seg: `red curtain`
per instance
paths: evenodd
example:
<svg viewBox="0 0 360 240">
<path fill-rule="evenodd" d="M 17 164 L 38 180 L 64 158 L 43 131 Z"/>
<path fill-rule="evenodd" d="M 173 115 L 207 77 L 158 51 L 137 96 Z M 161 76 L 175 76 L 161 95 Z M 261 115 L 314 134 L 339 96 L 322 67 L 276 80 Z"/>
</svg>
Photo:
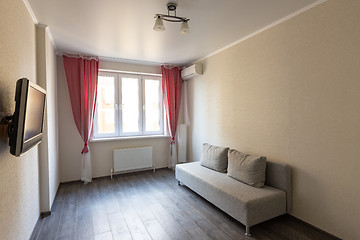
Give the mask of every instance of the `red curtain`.
<svg viewBox="0 0 360 240">
<path fill-rule="evenodd" d="M 177 128 L 178 120 L 179 116 L 182 91 L 182 84 L 181 71 L 178 67 L 174 67 L 162 65 L 161 67 L 162 75 L 162 83 L 163 99 L 170 133 L 172 141 L 171 140 L 171 145 L 175 144 L 175 136 Z"/>
<path fill-rule="evenodd" d="M 70 96 L 73 117 L 78 130 L 84 142 L 84 147 L 81 154 L 89 152 L 88 143 L 91 133 L 96 103 L 98 78 L 99 64 L 98 60 L 90 57 L 68 56 L 63 55 L 63 59 L 66 76 L 67 84 Z"/>
</svg>

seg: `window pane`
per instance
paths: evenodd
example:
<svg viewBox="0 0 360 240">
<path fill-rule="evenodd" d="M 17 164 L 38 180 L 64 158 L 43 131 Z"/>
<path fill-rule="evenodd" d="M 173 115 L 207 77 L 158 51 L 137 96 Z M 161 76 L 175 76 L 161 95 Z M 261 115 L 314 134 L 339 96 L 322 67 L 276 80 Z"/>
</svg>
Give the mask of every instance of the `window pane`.
<svg viewBox="0 0 360 240">
<path fill-rule="evenodd" d="M 98 134 L 104 134 L 115 133 L 115 94 L 115 81 L 114 77 L 110 76 L 99 76 L 98 79 L 97 102 L 97 126 Z"/>
<path fill-rule="evenodd" d="M 159 105 L 160 97 L 159 86 L 160 82 L 159 80 L 145 79 L 145 121 L 146 119 L 145 126 L 145 131 L 149 132 L 150 131 L 159 131 L 161 130 L 160 121 L 160 103 Z"/>
<path fill-rule="evenodd" d="M 123 77 L 122 80 L 122 130 L 124 133 L 133 132 L 139 132 L 139 79 L 135 78 L 127 77 Z"/>
</svg>

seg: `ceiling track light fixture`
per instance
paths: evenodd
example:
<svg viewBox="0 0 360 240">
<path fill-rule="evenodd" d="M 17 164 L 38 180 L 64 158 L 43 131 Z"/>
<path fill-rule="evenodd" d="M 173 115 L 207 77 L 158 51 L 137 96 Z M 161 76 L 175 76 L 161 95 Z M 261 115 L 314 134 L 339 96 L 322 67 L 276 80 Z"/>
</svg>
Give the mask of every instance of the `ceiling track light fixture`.
<svg viewBox="0 0 360 240">
<path fill-rule="evenodd" d="M 182 34 L 186 34 L 190 32 L 188 22 L 190 19 L 184 17 L 180 17 L 176 16 L 176 12 L 177 4 L 172 2 L 168 2 L 166 6 L 168 13 L 167 15 L 163 14 L 155 14 L 155 17 L 153 18 L 156 18 L 154 27 L 152 28 L 156 31 L 164 31 L 165 29 L 163 22 L 163 20 L 170 22 L 179 22 L 183 23 L 181 25 L 180 31 Z M 169 13 L 173 12 L 174 14 L 172 15 Z"/>
</svg>

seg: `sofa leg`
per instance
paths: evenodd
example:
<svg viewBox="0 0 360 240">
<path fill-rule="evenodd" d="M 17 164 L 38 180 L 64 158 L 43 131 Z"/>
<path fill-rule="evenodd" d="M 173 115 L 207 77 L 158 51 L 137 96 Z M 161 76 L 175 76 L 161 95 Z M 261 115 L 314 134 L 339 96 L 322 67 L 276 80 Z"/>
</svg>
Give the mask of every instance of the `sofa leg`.
<svg viewBox="0 0 360 240">
<path fill-rule="evenodd" d="M 246 226 L 246 229 L 245 236 L 250 237 L 251 236 L 250 231 L 250 227 Z"/>
<path fill-rule="evenodd" d="M 181 185 L 180 181 L 178 179 L 178 185 Z"/>
</svg>

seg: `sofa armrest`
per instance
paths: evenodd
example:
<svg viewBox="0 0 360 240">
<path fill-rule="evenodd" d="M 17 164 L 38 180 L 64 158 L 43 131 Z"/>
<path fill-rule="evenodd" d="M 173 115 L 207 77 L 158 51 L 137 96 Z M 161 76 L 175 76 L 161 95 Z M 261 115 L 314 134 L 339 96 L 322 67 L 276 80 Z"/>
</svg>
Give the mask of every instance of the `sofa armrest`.
<svg viewBox="0 0 360 240">
<path fill-rule="evenodd" d="M 289 166 L 285 164 L 278 163 L 269 161 L 267 161 L 266 166 L 266 177 L 265 184 L 282 190 L 286 192 L 287 204 L 287 212 L 289 213 L 292 207 L 292 195 L 291 174 L 291 170 Z"/>
</svg>

